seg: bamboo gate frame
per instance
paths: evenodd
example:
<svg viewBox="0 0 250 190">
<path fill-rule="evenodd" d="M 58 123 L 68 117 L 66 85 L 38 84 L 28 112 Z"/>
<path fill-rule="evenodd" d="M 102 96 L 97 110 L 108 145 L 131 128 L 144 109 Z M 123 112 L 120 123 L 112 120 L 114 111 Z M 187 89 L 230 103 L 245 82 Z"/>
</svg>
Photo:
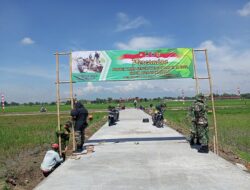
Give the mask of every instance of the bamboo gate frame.
<svg viewBox="0 0 250 190">
<path fill-rule="evenodd" d="M 73 89 L 72 72 L 72 52 L 57 52 L 54 54 L 56 57 L 56 84 L 57 104 L 57 129 L 59 130 L 61 129 L 60 114 L 60 104 L 62 100 L 70 100 L 71 102 L 71 108 L 73 109 L 74 100 L 73 93 Z M 214 129 L 213 142 L 213 147 L 214 153 L 219 154 L 218 143 L 218 137 L 217 126 L 215 109 L 213 92 L 212 83 L 212 79 L 210 70 L 210 66 L 208 60 L 208 58 L 207 49 L 193 49 L 193 61 L 194 75 L 196 90 L 196 94 L 199 94 L 200 92 L 199 84 L 199 80 L 208 80 L 209 84 L 209 87 L 212 106 L 213 120 L 213 126 L 208 128 L 212 128 Z M 69 56 L 69 81 L 60 81 L 59 60 L 59 56 Z M 197 63 L 195 53 L 198 52 L 204 52 L 205 59 L 207 72 L 208 77 L 199 77 L 197 73 Z M 70 85 L 70 97 L 68 98 L 62 99 L 60 96 L 60 84 L 67 84 L 69 83 Z M 73 150 L 75 150 L 75 148 L 74 127 L 72 127 Z M 62 152 L 61 147 L 61 138 L 59 135 L 59 148 L 60 156 Z"/>
</svg>

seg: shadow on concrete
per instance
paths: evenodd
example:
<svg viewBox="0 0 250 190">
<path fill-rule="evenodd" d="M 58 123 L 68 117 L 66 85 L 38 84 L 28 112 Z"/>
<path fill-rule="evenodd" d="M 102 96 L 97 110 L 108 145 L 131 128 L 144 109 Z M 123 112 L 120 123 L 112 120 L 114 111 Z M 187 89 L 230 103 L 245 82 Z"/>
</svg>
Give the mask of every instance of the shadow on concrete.
<svg viewBox="0 0 250 190">
<path fill-rule="evenodd" d="M 109 139 L 99 139 L 89 140 L 85 143 L 100 143 L 111 142 L 115 143 L 126 142 L 135 142 L 152 141 L 163 141 L 180 140 L 186 140 L 186 138 L 184 137 L 148 137 L 146 138 L 125 138 Z"/>
<path fill-rule="evenodd" d="M 201 146 L 202 145 L 195 145 L 197 144 L 190 146 L 193 150 L 194 149 L 199 150 Z"/>
</svg>

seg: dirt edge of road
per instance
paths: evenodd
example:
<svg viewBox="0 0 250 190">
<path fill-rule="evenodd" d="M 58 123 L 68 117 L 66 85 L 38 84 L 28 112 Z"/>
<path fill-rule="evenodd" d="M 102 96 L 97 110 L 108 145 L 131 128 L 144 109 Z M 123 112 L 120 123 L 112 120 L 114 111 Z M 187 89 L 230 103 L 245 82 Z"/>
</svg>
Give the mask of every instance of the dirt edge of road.
<svg viewBox="0 0 250 190">
<path fill-rule="evenodd" d="M 9 190 L 7 189 L 14 190 L 30 190 L 37 186 L 45 177 L 42 174 L 40 170 L 40 165 L 42 161 L 46 151 L 50 148 L 50 144 L 46 144 L 40 147 L 36 147 L 31 150 L 27 150 L 23 151 L 18 155 L 14 158 L 6 160 L 4 164 L 4 168 L 0 175 L 0 189 Z M 91 137 L 94 133 L 106 123 L 108 117 L 104 117 L 104 118 L 88 127 L 85 133 L 86 140 Z M 69 156 L 73 151 L 68 151 Z M 71 147 L 68 148 L 71 149 Z"/>
</svg>

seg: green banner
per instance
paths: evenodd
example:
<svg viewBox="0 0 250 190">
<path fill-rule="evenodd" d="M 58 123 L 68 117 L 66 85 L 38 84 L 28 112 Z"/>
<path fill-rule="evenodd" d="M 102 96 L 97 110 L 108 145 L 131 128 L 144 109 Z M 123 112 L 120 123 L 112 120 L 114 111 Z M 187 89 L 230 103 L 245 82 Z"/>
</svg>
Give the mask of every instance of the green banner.
<svg viewBox="0 0 250 190">
<path fill-rule="evenodd" d="M 140 80 L 172 79 L 173 78 L 194 78 L 193 65 L 193 52 L 191 48 L 179 48 L 171 49 L 161 48 L 163 49 L 143 50 L 120 50 L 98 51 L 82 51 L 72 52 L 72 81 L 75 82 L 101 81 Z"/>
</svg>

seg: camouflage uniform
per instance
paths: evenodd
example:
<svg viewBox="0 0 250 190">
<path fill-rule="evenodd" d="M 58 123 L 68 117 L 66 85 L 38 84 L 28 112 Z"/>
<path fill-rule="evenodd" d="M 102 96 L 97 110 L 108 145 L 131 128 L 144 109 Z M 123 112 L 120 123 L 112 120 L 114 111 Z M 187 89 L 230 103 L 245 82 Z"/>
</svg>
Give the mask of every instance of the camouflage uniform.
<svg viewBox="0 0 250 190">
<path fill-rule="evenodd" d="M 58 130 L 56 133 L 57 140 L 58 139 L 60 135 L 61 137 L 61 149 L 64 150 L 66 150 L 64 149 L 68 146 L 69 142 L 70 134 L 70 130 L 64 129 L 60 129 L 62 130 Z M 55 141 L 58 142 L 58 141 L 59 140 Z"/>
<path fill-rule="evenodd" d="M 195 103 L 194 103 L 190 106 L 189 111 L 189 118 L 191 118 L 190 133 L 190 144 L 193 145 L 194 143 L 195 138 L 197 141 L 196 143 L 198 144 L 197 136 L 198 132 L 197 127 L 195 122 L 194 107 Z"/>
<path fill-rule="evenodd" d="M 192 145 L 194 144 L 194 140 L 196 137 L 196 143 L 202 145 L 201 149 L 203 150 L 205 146 L 205 149 L 208 149 L 208 145 L 209 137 L 208 133 L 209 133 L 208 125 L 207 112 L 207 106 L 205 103 L 204 95 L 200 94 L 196 96 L 196 99 L 192 106 L 190 108 L 190 115 L 192 118 L 192 124 L 190 130 L 190 145 Z"/>
<path fill-rule="evenodd" d="M 60 135 L 61 137 L 61 144 L 62 156 L 65 161 L 65 150 L 69 143 L 70 135 L 70 131 L 71 133 L 70 128 L 72 127 L 72 123 L 69 121 L 64 124 L 68 126 L 67 128 L 64 127 L 63 129 L 56 131 L 56 137 L 57 141 L 55 142 L 59 142 L 58 138 L 59 138 Z"/>
</svg>

